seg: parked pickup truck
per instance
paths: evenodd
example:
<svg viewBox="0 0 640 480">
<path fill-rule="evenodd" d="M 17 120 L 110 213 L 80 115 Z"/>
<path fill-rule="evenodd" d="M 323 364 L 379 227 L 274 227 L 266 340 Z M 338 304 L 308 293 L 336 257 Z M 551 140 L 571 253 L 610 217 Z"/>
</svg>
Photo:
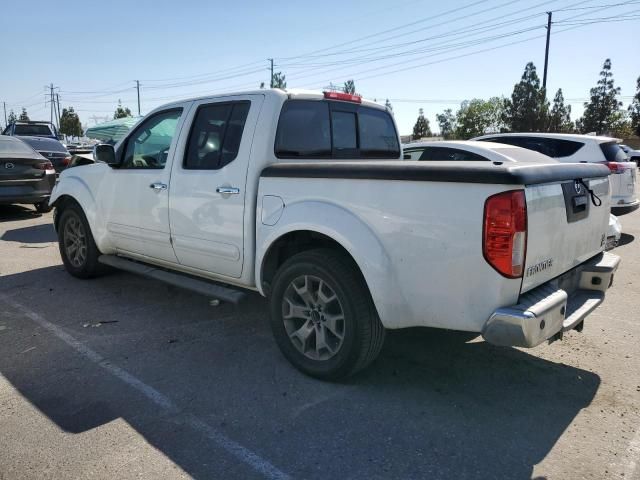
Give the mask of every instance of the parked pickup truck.
<svg viewBox="0 0 640 480">
<path fill-rule="evenodd" d="M 285 357 L 305 373 L 322 378 L 340 378 L 360 370 L 378 356 L 387 329 L 424 326 L 481 333 L 487 341 L 498 345 L 528 347 L 561 337 L 566 330 L 582 328 L 584 317 L 601 303 L 618 265 L 618 256 L 603 252 L 609 217 L 610 198 L 607 166 L 591 164 L 403 161 L 398 134 L 389 110 L 354 95 L 273 89 L 175 102 L 152 111 L 115 146 L 100 145 L 95 148 L 97 163 L 64 170 L 52 196 L 61 256 L 68 273 L 81 278 L 96 276 L 105 265 L 123 269 L 236 303 L 250 289 L 270 298 L 270 322 L 276 340 Z"/>
</svg>

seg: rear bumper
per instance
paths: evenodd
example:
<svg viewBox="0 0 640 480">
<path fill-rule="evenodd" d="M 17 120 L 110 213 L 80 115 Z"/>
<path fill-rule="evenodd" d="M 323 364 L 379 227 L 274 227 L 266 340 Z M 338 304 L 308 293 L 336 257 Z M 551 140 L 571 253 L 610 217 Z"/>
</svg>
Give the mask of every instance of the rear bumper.
<svg viewBox="0 0 640 480">
<path fill-rule="evenodd" d="M 33 204 L 48 200 L 51 194 L 56 181 L 55 174 L 47 174 L 38 181 L 4 181 L 0 182 L 0 204 Z"/>
<path fill-rule="evenodd" d="M 497 309 L 490 317 L 483 327 L 482 335 L 487 342 L 502 346 L 534 347 L 580 325 L 586 316 L 602 303 L 605 291 L 611 286 L 620 261 L 619 256 L 604 252 L 557 278 L 522 295 L 517 305 Z"/>
<path fill-rule="evenodd" d="M 624 215 L 632 212 L 636 210 L 640 207 L 640 199 L 636 199 L 635 201 L 625 204 L 611 205 L 611 213 L 617 216 Z"/>
</svg>

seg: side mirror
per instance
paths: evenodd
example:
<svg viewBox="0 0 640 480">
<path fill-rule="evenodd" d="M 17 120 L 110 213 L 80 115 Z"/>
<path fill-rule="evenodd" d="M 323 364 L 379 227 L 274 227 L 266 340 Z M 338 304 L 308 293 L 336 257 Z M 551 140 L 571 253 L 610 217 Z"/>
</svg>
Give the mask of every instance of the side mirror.
<svg viewBox="0 0 640 480">
<path fill-rule="evenodd" d="M 57 134 L 56 136 L 58 140 L 64 140 L 65 138 L 66 137 L 62 134 Z"/>
<path fill-rule="evenodd" d="M 116 167 L 119 165 L 116 159 L 115 150 L 113 146 L 108 144 L 99 144 L 94 146 L 93 151 L 93 156 L 96 162 L 102 162 L 107 164 L 112 167 Z"/>
</svg>

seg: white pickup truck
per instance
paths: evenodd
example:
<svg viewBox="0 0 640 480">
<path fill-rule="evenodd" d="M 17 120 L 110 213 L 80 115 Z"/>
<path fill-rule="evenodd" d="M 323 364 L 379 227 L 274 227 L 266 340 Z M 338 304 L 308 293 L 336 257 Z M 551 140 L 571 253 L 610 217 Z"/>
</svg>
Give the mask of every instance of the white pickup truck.
<svg viewBox="0 0 640 480">
<path fill-rule="evenodd" d="M 332 92 L 287 91 L 277 89 L 194 99 L 165 105 L 149 113 L 116 147 L 101 145 L 94 150 L 98 163 L 64 170 L 51 198 L 62 260 L 69 273 L 80 278 L 96 276 L 106 264 L 236 303 L 250 289 L 270 298 L 271 329 L 283 354 L 301 371 L 320 378 L 340 378 L 365 367 L 379 354 L 387 329 L 424 326 L 475 332 L 496 345 L 530 347 L 558 338 L 569 329 L 581 329 L 586 315 L 601 303 L 619 262 L 617 256 L 603 252 L 609 216 L 609 170 L 603 165 L 546 163 L 511 164 L 493 161 L 421 162 L 403 161 L 395 121 L 385 108 L 356 96 Z"/>
</svg>

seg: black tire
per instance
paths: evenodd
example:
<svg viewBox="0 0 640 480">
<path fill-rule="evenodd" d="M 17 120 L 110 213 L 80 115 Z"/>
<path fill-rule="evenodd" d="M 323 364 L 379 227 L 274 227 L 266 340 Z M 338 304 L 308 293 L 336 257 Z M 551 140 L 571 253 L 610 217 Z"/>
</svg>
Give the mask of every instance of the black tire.
<svg viewBox="0 0 640 480">
<path fill-rule="evenodd" d="M 337 380 L 351 375 L 368 366 L 378 355 L 384 343 L 385 330 L 380 320 L 364 280 L 351 259 L 331 249 L 316 249 L 296 254 L 285 262 L 279 269 L 274 277 L 270 299 L 270 322 L 275 339 L 284 356 L 298 369 L 307 375 L 326 380 Z M 288 334 L 285 322 L 285 293 L 294 288 L 294 281 L 307 277 L 322 281 L 336 297 L 342 314 L 341 326 L 342 338 L 337 340 L 340 344 L 329 359 L 313 359 L 301 351 L 304 347 L 296 346 L 289 333 L 299 327 L 293 327 Z M 302 324 L 311 326 L 311 314 L 306 320 L 299 320 Z M 317 351 L 317 333 L 312 333 L 314 345 Z M 320 298 L 316 292 L 316 300 Z"/>
<path fill-rule="evenodd" d="M 35 208 L 38 213 L 46 213 L 51 212 L 52 208 L 47 201 L 43 201 L 35 204 L 34 205 Z"/>
<path fill-rule="evenodd" d="M 57 229 L 58 237 L 59 249 L 65 269 L 74 277 L 85 279 L 95 277 L 104 271 L 102 265 L 98 262 L 98 258 L 101 254 L 96 245 L 87 220 L 81 208 L 76 204 L 69 204 L 61 211 Z M 85 249 L 86 253 L 82 261 L 78 261 L 70 256 L 69 250 L 66 246 L 70 240 L 71 234 L 67 235 L 67 226 L 71 227 L 71 222 L 80 227 L 84 233 Z"/>
</svg>

